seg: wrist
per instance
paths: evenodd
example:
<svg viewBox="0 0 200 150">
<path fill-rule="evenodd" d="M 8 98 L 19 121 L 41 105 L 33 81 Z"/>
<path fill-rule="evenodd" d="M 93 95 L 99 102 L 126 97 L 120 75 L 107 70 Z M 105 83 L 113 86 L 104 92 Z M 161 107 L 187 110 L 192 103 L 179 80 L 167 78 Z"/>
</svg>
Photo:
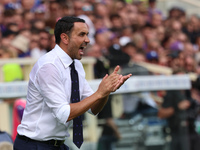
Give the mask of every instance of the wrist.
<svg viewBox="0 0 200 150">
<path fill-rule="evenodd" d="M 96 93 L 96 97 L 98 100 L 103 98 L 109 95 L 108 93 L 107 95 L 102 93 L 102 92 L 97 91 Z"/>
</svg>

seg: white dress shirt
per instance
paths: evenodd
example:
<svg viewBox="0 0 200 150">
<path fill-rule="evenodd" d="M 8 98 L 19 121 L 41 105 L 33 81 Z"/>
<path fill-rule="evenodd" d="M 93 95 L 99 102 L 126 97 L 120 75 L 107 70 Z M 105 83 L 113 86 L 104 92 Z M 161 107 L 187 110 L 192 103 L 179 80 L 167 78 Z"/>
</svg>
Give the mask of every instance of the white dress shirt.
<svg viewBox="0 0 200 150">
<path fill-rule="evenodd" d="M 68 129 L 71 121 L 67 122 L 70 112 L 71 83 L 70 70 L 69 66 L 73 61 L 57 44 L 52 50 L 40 58 L 36 63 L 31 71 L 28 85 L 27 102 L 26 107 L 24 111 L 23 118 L 17 130 L 20 135 L 24 135 L 32 139 L 43 141 L 50 140 L 50 139 L 63 140 L 69 136 Z M 79 83 L 80 99 L 82 100 L 87 97 L 93 94 L 93 92 L 85 78 L 85 72 L 83 66 L 79 60 L 75 60 L 75 67 L 78 73 L 79 77 Z"/>
</svg>

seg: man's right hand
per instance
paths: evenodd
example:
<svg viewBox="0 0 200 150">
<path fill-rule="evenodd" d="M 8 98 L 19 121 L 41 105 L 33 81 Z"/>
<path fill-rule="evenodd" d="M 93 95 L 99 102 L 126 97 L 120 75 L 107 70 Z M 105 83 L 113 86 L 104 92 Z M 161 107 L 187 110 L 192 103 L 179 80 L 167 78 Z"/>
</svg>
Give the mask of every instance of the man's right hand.
<svg viewBox="0 0 200 150">
<path fill-rule="evenodd" d="M 101 97 L 105 97 L 109 95 L 112 92 L 114 92 L 123 85 L 125 81 L 129 78 L 130 78 L 131 74 L 124 76 L 121 75 L 116 72 L 118 72 L 120 67 L 119 66 L 115 66 L 117 67 L 115 68 L 112 74 L 108 75 L 105 76 L 102 80 L 97 91 L 101 96 Z"/>
</svg>

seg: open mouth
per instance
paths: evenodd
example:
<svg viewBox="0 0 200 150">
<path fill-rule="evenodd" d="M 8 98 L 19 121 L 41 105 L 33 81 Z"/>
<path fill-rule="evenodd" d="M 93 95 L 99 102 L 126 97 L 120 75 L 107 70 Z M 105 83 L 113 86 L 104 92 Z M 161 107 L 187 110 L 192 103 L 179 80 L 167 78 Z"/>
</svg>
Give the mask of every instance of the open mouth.
<svg viewBox="0 0 200 150">
<path fill-rule="evenodd" d="M 79 49 L 82 54 L 85 48 L 86 50 L 87 44 L 83 43 L 85 44 L 81 44 L 79 48 Z"/>
<path fill-rule="evenodd" d="M 81 45 L 79 49 L 84 50 L 85 49 L 87 45 Z"/>
<path fill-rule="evenodd" d="M 84 53 L 84 48 L 85 50 L 86 46 L 80 46 L 79 51 L 79 52 L 82 56 Z"/>
<path fill-rule="evenodd" d="M 78 49 L 84 50 L 86 48 L 82 46 Z"/>
</svg>

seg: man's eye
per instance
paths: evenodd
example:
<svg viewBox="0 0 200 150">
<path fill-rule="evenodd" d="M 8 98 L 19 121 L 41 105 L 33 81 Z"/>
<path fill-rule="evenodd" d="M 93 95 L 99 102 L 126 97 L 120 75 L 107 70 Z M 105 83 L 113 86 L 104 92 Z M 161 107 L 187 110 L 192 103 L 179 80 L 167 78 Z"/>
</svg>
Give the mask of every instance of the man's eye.
<svg viewBox="0 0 200 150">
<path fill-rule="evenodd" d="M 85 33 L 81 33 L 80 36 L 85 36 Z"/>
</svg>

